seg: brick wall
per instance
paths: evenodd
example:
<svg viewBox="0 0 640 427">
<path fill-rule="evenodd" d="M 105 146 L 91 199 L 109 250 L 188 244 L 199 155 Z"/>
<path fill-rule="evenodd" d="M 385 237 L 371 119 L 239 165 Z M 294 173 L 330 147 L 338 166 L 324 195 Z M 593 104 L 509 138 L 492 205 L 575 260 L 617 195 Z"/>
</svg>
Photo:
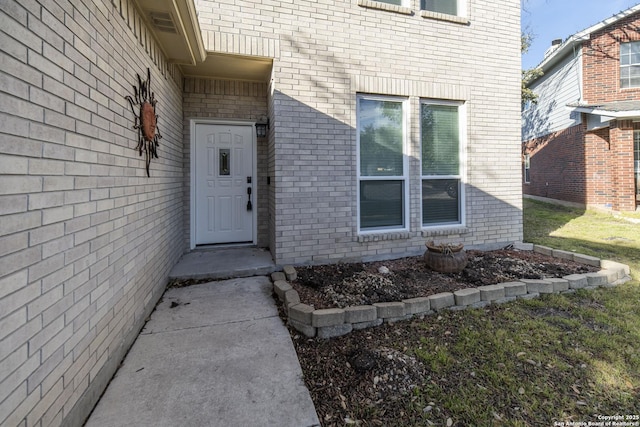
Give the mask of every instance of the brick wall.
<svg viewBox="0 0 640 427">
<path fill-rule="evenodd" d="M 174 66 L 167 64 L 129 0 L 19 1 L 8 0 L 1 2 L 0 143 L 0 332 L 0 424 L 8 426 L 81 425 L 164 289 L 169 269 L 183 252 L 183 155 L 181 75 Z M 123 96 L 132 94 L 137 72 L 144 75 L 151 68 L 151 87 L 158 101 L 159 127 L 163 136 L 160 142 L 159 157 L 151 162 L 151 177 L 147 178 L 143 160 L 134 149 L 137 142 L 132 113 Z"/>
<path fill-rule="evenodd" d="M 424 251 L 424 239 L 435 237 L 439 240 L 462 240 L 468 245 L 497 245 L 522 239 L 520 175 L 513 173 L 520 165 L 520 125 L 519 2 L 511 0 L 470 1 L 467 13 L 469 24 L 421 17 L 418 0 L 412 0 L 407 8 L 396 8 L 383 3 L 353 0 L 305 2 L 273 1 L 198 0 L 196 4 L 206 47 L 223 53 L 274 56 L 273 78 L 270 89 L 269 107 L 272 123 L 269 151 L 271 243 L 275 259 L 280 263 L 300 263 L 393 256 Z M 405 232 L 382 233 L 364 238 L 357 230 L 357 163 L 355 99 L 358 93 L 397 95 L 409 100 L 410 170 L 410 224 Z M 465 226 L 423 232 L 420 224 L 419 127 L 417 110 L 420 97 L 466 101 L 467 113 Z"/>
<path fill-rule="evenodd" d="M 634 128 L 639 128 L 639 124 L 635 124 L 630 120 L 612 122 L 610 133 L 610 142 L 611 140 L 609 168 L 611 170 L 612 178 L 611 195 L 612 193 L 612 209 L 619 211 L 632 211 L 636 209 L 633 139 Z"/>
<path fill-rule="evenodd" d="M 584 125 L 580 124 L 527 142 L 524 148 L 524 154 L 530 154 L 530 182 L 523 184 L 523 193 L 525 194 L 585 204 L 587 203 L 586 172 L 586 157 L 584 139 Z M 592 157 L 599 157 L 603 148 L 597 149 L 597 144 L 592 143 L 589 150 Z M 608 177 L 600 176 L 602 182 L 608 181 Z M 606 170 L 601 170 L 600 173 L 606 174 Z"/>
<path fill-rule="evenodd" d="M 640 25 L 640 13 L 636 13 L 619 21 L 612 25 L 591 34 L 590 40 L 583 42 L 583 83 L 584 89 L 583 100 L 587 103 L 593 103 L 626 100 L 637 100 L 640 96 L 640 88 L 630 89 L 620 89 L 620 43 L 640 40 L 640 33 L 636 30 Z"/>
<path fill-rule="evenodd" d="M 620 84 L 620 44 L 640 40 L 640 33 L 636 30 L 640 25 L 640 13 L 635 13 L 599 31 L 592 33 L 590 40 L 583 43 L 584 93 L 584 102 L 590 103 L 631 100 L 640 100 L 640 88 L 631 88 L 621 89 Z M 627 121 L 612 122 L 607 142 L 607 148 L 601 152 L 600 156 L 592 158 L 593 172 L 589 178 L 589 195 L 594 204 L 605 205 L 615 210 L 636 210 L 633 159 L 633 125 Z M 608 178 L 606 182 L 598 181 L 601 175 L 597 170 L 607 169 Z M 587 143 L 598 141 L 587 138 Z"/>
<path fill-rule="evenodd" d="M 578 203 L 589 206 L 596 206 L 626 211 L 635 210 L 635 189 L 633 169 L 633 134 L 634 124 L 629 121 L 612 121 L 612 127 L 586 132 L 584 125 L 579 125 L 535 139 L 526 142 L 524 146 L 524 154 L 530 154 L 530 183 L 523 183 L 523 193 L 530 195 Z"/>
<path fill-rule="evenodd" d="M 610 137 L 608 128 L 605 128 L 591 132 L 587 132 L 584 136 L 584 147 L 585 171 L 584 175 L 585 183 L 585 204 L 599 206 L 610 206 L 612 201 L 613 175 L 614 165 L 611 158 L 610 149 Z"/>
</svg>

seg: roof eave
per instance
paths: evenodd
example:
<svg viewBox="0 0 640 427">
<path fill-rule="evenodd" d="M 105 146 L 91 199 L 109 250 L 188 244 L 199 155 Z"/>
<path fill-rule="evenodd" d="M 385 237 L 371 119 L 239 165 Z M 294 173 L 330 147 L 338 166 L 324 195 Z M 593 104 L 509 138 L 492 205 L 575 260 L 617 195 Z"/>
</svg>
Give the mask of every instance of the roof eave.
<svg viewBox="0 0 640 427">
<path fill-rule="evenodd" d="M 613 119 L 631 119 L 640 118 L 640 110 L 618 111 L 613 111 L 590 107 L 572 107 L 574 111 L 595 115 L 606 117 L 610 117 Z"/>
<path fill-rule="evenodd" d="M 590 38 L 590 34 L 589 34 L 578 37 L 576 35 L 572 36 L 568 39 L 559 47 L 545 58 L 536 68 L 541 68 L 543 72 L 547 72 L 551 68 L 557 63 L 563 59 L 569 54 L 574 52 L 576 46 L 580 47 L 582 43 Z"/>
<path fill-rule="evenodd" d="M 557 63 L 568 55 L 577 45 L 581 47 L 582 42 L 589 40 L 592 33 L 609 26 L 618 21 L 639 11 L 640 11 L 640 4 L 639 4 L 624 11 L 618 13 L 590 27 L 571 36 L 559 46 L 556 50 L 552 52 L 538 64 L 535 68 L 540 68 L 545 73 Z M 529 86 L 539 79 L 541 76 L 527 82 L 527 86 Z"/>
<path fill-rule="evenodd" d="M 133 0 L 153 36 L 158 43 L 168 61 L 173 63 L 194 65 L 202 62 L 207 58 L 195 7 L 193 0 Z M 171 22 L 174 27 L 160 27 L 154 24 L 153 14 L 163 14 L 168 17 L 165 22 Z"/>
</svg>

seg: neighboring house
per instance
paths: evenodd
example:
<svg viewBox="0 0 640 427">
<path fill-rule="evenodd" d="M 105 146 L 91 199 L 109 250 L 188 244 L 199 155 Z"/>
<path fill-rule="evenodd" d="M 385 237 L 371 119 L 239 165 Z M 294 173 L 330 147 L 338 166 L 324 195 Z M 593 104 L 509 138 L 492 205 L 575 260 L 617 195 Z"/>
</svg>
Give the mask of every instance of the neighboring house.
<svg viewBox="0 0 640 427">
<path fill-rule="evenodd" d="M 425 240 L 465 243 L 468 247 L 493 248 L 522 240 L 521 187 L 517 169 L 520 163 L 520 0 L 381 1 L 361 0 L 293 1 L 183 0 L 5 0 L 1 2 L 0 151 L 0 425 L 82 425 L 165 288 L 171 267 L 188 251 L 218 243 L 244 243 L 269 248 L 277 264 L 321 263 L 394 257 L 423 253 Z M 150 109 L 126 100 L 146 79 L 149 68 L 162 140 L 146 174 L 145 158 L 135 150 L 140 135 L 134 128 L 134 113 Z M 145 116 L 142 130 L 153 137 L 152 114 Z"/>
<path fill-rule="evenodd" d="M 564 41 L 558 40 L 548 51 L 540 66 L 545 74 L 527 84 L 538 96 L 538 104 L 527 104 L 523 110 L 523 193 L 527 195 L 572 202 L 588 206 L 608 208 L 617 211 L 635 211 L 640 201 L 640 4 L 571 36 Z"/>
</svg>

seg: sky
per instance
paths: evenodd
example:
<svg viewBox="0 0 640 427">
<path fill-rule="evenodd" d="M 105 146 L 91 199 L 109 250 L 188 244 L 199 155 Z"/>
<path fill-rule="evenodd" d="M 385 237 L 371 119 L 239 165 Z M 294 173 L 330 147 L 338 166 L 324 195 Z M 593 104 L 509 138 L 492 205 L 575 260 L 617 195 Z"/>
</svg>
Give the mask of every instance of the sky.
<svg viewBox="0 0 640 427">
<path fill-rule="evenodd" d="M 521 22 L 523 31 L 530 30 L 534 36 L 533 42 L 528 52 L 522 56 L 522 68 L 526 69 L 534 67 L 542 61 L 546 49 L 551 46 L 551 41 L 555 39 L 565 40 L 570 36 L 595 24 L 617 13 L 640 3 L 640 0 L 521 0 L 523 5 Z"/>
</svg>

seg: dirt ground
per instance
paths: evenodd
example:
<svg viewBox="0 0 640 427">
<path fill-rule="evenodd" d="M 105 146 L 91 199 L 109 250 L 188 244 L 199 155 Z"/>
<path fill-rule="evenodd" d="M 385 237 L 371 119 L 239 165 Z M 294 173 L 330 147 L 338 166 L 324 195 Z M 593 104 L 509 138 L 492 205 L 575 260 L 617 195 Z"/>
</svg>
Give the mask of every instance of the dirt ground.
<svg viewBox="0 0 640 427">
<path fill-rule="evenodd" d="M 305 379 L 323 426 L 363 425 L 368 426 L 402 425 L 404 420 L 412 426 L 415 422 L 407 419 L 406 408 L 412 406 L 413 390 L 434 374 L 406 349 L 418 347 L 425 336 L 425 329 L 417 324 L 422 321 L 415 319 L 397 324 L 385 324 L 380 327 L 356 331 L 344 336 L 326 340 L 308 339 L 291 329 L 292 338 L 304 373 Z M 429 270 L 421 257 L 415 257 L 370 263 L 342 264 L 297 268 L 298 279 L 291 284 L 299 292 L 301 301 L 317 308 L 343 307 L 378 302 L 393 301 L 466 288 L 512 281 L 522 278 L 537 279 L 597 271 L 597 268 L 549 257 L 529 251 L 500 250 L 490 252 L 468 251 L 469 263 L 460 274 L 444 274 Z"/>
<path fill-rule="evenodd" d="M 426 296 L 442 292 L 451 292 L 461 289 L 525 279 L 539 279 L 591 272 L 600 270 L 595 267 L 550 257 L 529 251 L 521 251 L 512 249 L 492 251 L 467 251 L 468 263 L 461 273 L 439 273 L 431 270 L 426 266 L 422 257 L 414 257 L 368 263 L 356 263 L 301 267 L 297 268 L 298 278 L 291 284 L 299 293 L 301 301 L 317 309 L 338 307 L 342 308 L 355 305 L 367 305 L 378 302 L 391 302 L 421 296 Z"/>
</svg>

